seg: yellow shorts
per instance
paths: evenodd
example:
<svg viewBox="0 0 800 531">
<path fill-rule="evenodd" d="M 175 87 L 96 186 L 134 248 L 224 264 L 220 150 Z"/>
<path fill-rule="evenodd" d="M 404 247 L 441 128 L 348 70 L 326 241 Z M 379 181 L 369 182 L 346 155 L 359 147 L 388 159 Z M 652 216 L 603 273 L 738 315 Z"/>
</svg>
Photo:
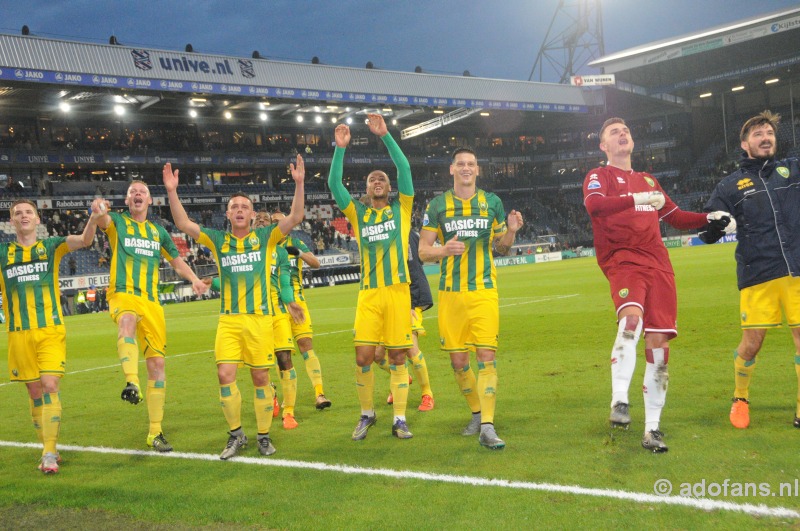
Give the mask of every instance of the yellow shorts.
<svg viewBox="0 0 800 531">
<path fill-rule="evenodd" d="M 763 329 L 780 327 L 783 321 L 782 312 L 785 317 L 788 326 L 793 328 L 800 327 L 800 277 L 786 276 L 745 288 L 740 291 L 741 328 Z"/>
<path fill-rule="evenodd" d="M 423 310 L 419 307 L 415 307 L 413 311 L 412 322 L 412 331 L 416 333 L 419 337 L 427 334 L 422 323 L 424 318 L 423 315 Z"/>
<path fill-rule="evenodd" d="M 476 291 L 456 292 L 439 291 L 438 299 L 439 307 L 438 316 L 441 350 L 452 352 L 459 352 L 479 348 L 497 351 L 498 346 L 499 324 L 499 302 L 497 289 L 485 289 Z"/>
<path fill-rule="evenodd" d="M 215 342 L 215 359 L 217 364 L 232 363 L 258 369 L 266 369 L 274 364 L 272 316 L 268 315 L 239 314 L 220 315 Z"/>
<path fill-rule="evenodd" d="M 305 315 L 305 322 L 301 324 L 296 323 L 293 319 L 290 318 L 291 325 L 293 336 L 295 341 L 302 338 L 309 338 L 313 337 L 313 332 L 310 314 L 306 301 L 300 300 L 296 298 L 296 303 L 302 307 Z"/>
<path fill-rule="evenodd" d="M 64 325 L 56 325 L 42 328 L 9 332 L 8 337 L 8 366 L 11 381 L 30 382 L 39 380 L 41 374 L 53 375 L 60 377 L 65 374 L 66 356 L 66 334 Z"/>
<path fill-rule="evenodd" d="M 356 346 L 365 345 L 378 345 L 383 341 L 387 349 L 402 349 L 409 348 L 413 345 L 411 337 L 410 293 L 408 284 L 398 284 L 372 289 L 359 290 L 354 329 L 354 342 Z"/>
<path fill-rule="evenodd" d="M 157 356 L 164 357 L 166 353 L 166 327 L 163 307 L 158 303 L 152 302 L 142 297 L 123 293 L 115 293 L 108 299 L 109 311 L 112 319 L 116 324 L 123 314 L 132 313 L 136 315 L 137 321 L 137 338 L 140 349 L 146 359 Z"/>
<path fill-rule="evenodd" d="M 294 351 L 294 342 L 292 338 L 292 324 L 293 320 L 290 314 L 278 312 L 276 315 L 272 316 L 273 348 L 274 352 L 283 351 Z"/>
</svg>

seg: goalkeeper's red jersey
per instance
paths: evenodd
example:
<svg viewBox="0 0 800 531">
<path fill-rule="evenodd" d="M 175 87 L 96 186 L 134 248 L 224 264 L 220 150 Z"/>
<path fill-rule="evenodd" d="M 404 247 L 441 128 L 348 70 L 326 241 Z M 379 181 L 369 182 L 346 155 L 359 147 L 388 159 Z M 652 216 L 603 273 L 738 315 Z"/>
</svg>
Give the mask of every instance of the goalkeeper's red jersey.
<svg viewBox="0 0 800 531">
<path fill-rule="evenodd" d="M 621 266 L 641 266 L 674 273 L 661 235 L 659 221 L 679 209 L 675 203 L 664 193 L 665 205 L 660 211 L 649 205 L 634 205 L 631 193 L 663 191 L 656 179 L 649 173 L 623 170 L 612 166 L 594 168 L 587 175 L 583 184 L 584 202 L 592 222 L 596 259 L 605 274 L 609 269 Z"/>
</svg>

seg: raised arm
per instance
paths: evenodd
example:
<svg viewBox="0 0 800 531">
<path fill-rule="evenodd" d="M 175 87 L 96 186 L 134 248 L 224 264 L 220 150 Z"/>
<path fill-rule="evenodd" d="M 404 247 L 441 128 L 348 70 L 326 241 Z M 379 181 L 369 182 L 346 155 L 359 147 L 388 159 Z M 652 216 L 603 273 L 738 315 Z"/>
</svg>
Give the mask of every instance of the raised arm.
<svg viewBox="0 0 800 531">
<path fill-rule="evenodd" d="M 502 255 L 507 255 L 514 243 L 516 234 L 523 225 L 523 221 L 521 213 L 513 209 L 508 216 L 506 225 L 508 229 L 498 237 L 495 240 L 494 248 L 496 253 Z"/>
<path fill-rule="evenodd" d="M 318 258 L 314 254 L 310 252 L 304 252 L 299 255 L 299 258 L 303 260 L 307 265 L 313 269 L 317 269 L 321 265 Z"/>
<path fill-rule="evenodd" d="M 195 240 L 199 238 L 201 233 L 199 225 L 191 220 L 185 210 L 179 198 L 177 191 L 179 180 L 179 170 L 172 171 L 171 163 L 167 162 L 163 168 L 163 182 L 166 188 L 173 220 L 177 228 Z"/>
<path fill-rule="evenodd" d="M 291 174 L 295 184 L 295 190 L 291 207 L 290 213 L 278 222 L 278 228 L 282 234 L 289 234 L 293 228 L 303 220 L 304 215 L 305 203 L 304 181 L 305 175 L 304 160 L 298 153 L 295 164 L 290 163 Z"/>
<path fill-rule="evenodd" d="M 345 210 L 352 201 L 352 197 L 344 186 L 342 181 L 343 173 L 343 163 L 345 150 L 349 143 L 351 137 L 349 127 L 343 124 L 339 124 L 335 130 L 335 140 L 336 146 L 331 164 L 331 167 L 328 179 L 328 185 L 335 200 L 340 210 Z"/>
<path fill-rule="evenodd" d="M 372 133 L 379 136 L 387 148 L 398 173 L 397 178 L 398 191 L 404 195 L 413 196 L 414 192 L 410 164 L 400 148 L 389 132 L 382 115 L 376 114 L 368 114 L 368 125 Z"/>
<path fill-rule="evenodd" d="M 101 198 L 96 198 L 91 205 L 91 214 L 87 222 L 81 235 L 67 235 L 66 241 L 69 251 L 73 251 L 79 249 L 89 247 L 92 243 L 95 237 L 98 220 L 103 217 L 107 217 L 106 212 L 106 202 Z"/>
</svg>

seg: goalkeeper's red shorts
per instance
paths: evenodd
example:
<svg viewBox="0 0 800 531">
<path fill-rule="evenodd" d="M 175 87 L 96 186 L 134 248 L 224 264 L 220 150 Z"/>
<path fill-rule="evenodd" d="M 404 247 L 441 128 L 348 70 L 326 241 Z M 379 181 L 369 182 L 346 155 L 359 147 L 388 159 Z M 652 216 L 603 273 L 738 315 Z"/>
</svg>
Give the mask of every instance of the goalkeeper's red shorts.
<svg viewBox="0 0 800 531">
<path fill-rule="evenodd" d="M 617 314 L 624 308 L 630 306 L 637 306 L 642 310 L 644 331 L 654 333 L 664 333 L 671 339 L 677 336 L 677 300 L 674 274 L 650 268 L 639 266 L 618 266 L 609 271 L 607 276 L 610 284 L 611 294 Z"/>
</svg>

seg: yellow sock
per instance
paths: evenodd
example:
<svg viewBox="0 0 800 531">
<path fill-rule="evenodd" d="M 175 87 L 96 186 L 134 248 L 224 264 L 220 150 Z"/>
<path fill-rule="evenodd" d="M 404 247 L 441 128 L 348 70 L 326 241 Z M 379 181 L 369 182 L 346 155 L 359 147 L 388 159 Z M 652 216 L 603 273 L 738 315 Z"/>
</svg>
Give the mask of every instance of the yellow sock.
<svg viewBox="0 0 800 531">
<path fill-rule="evenodd" d="M 42 416 L 43 398 L 33 399 L 29 399 L 30 411 L 33 425 L 38 439 L 40 443 L 43 443 L 42 422 L 43 417 Z"/>
<path fill-rule="evenodd" d="M 756 357 L 749 361 L 745 361 L 739 357 L 738 353 L 734 352 L 735 386 L 734 398 L 740 398 L 749 399 L 749 386 L 752 375 L 755 368 Z"/>
<path fill-rule="evenodd" d="M 295 368 L 289 369 L 291 370 L 280 371 L 281 384 L 283 396 L 283 402 L 282 407 L 283 411 L 283 415 L 289 414 L 294 416 L 294 409 L 296 404 L 297 388 L 297 380 Z"/>
<path fill-rule="evenodd" d="M 161 380 L 147 380 L 146 399 L 149 417 L 149 435 L 157 435 L 162 432 L 162 423 L 164 414 L 165 396 L 165 381 Z"/>
<path fill-rule="evenodd" d="M 301 352 L 301 356 L 303 357 L 305 363 L 305 367 L 309 378 L 314 388 L 315 396 L 317 396 L 324 393 L 320 362 L 313 349 L 306 352 Z"/>
<path fill-rule="evenodd" d="M 496 361 L 490 361 L 486 362 L 478 362 L 478 372 L 477 385 L 480 402 L 481 412 L 481 423 L 493 423 L 496 404 L 496 396 L 497 380 Z"/>
<path fill-rule="evenodd" d="M 139 347 L 135 338 L 119 338 L 117 344 L 118 356 L 120 360 L 123 372 L 127 382 L 133 383 L 139 386 L 138 367 Z"/>
<path fill-rule="evenodd" d="M 798 382 L 797 406 L 796 412 L 796 416 L 800 418 L 800 353 L 796 353 L 794 358 L 795 362 L 795 366 Z"/>
<path fill-rule="evenodd" d="M 472 413 L 476 413 L 480 411 L 481 403 L 476 387 L 477 382 L 474 374 L 469 364 L 462 369 L 454 369 L 455 378 L 461 390 L 462 394 L 466 399 L 469 407 Z"/>
<path fill-rule="evenodd" d="M 374 411 L 374 404 L 373 400 L 374 390 L 374 373 L 371 369 L 370 365 L 363 367 L 356 367 L 356 381 L 358 397 L 362 412 L 370 411 Z"/>
<path fill-rule="evenodd" d="M 428 372 L 427 363 L 421 350 L 417 355 L 411 358 L 411 363 L 416 381 L 420 386 L 422 395 L 428 395 L 434 397 L 430 386 L 430 382 Z"/>
<path fill-rule="evenodd" d="M 271 386 L 269 385 L 263 387 L 256 387 L 254 394 L 254 406 L 256 418 L 258 434 L 263 435 L 269 433 L 272 424 L 273 400 L 273 392 Z"/>
<path fill-rule="evenodd" d="M 386 372 L 391 375 L 391 372 L 390 365 L 385 357 L 382 360 L 374 362 L 378 367 Z"/>
<path fill-rule="evenodd" d="M 43 393 L 42 418 L 42 432 L 44 448 L 43 453 L 56 453 L 56 447 L 60 429 L 62 409 L 62 405 L 60 401 L 60 395 L 57 393 Z"/>
<path fill-rule="evenodd" d="M 390 365 L 391 376 L 390 379 L 390 389 L 393 396 L 393 412 L 395 416 L 405 416 L 408 397 L 408 371 L 405 363 L 398 365 Z"/>
<path fill-rule="evenodd" d="M 220 401 L 225 418 L 229 425 L 231 431 L 241 427 L 241 408 L 242 398 L 236 382 L 229 384 L 220 386 Z"/>
</svg>

